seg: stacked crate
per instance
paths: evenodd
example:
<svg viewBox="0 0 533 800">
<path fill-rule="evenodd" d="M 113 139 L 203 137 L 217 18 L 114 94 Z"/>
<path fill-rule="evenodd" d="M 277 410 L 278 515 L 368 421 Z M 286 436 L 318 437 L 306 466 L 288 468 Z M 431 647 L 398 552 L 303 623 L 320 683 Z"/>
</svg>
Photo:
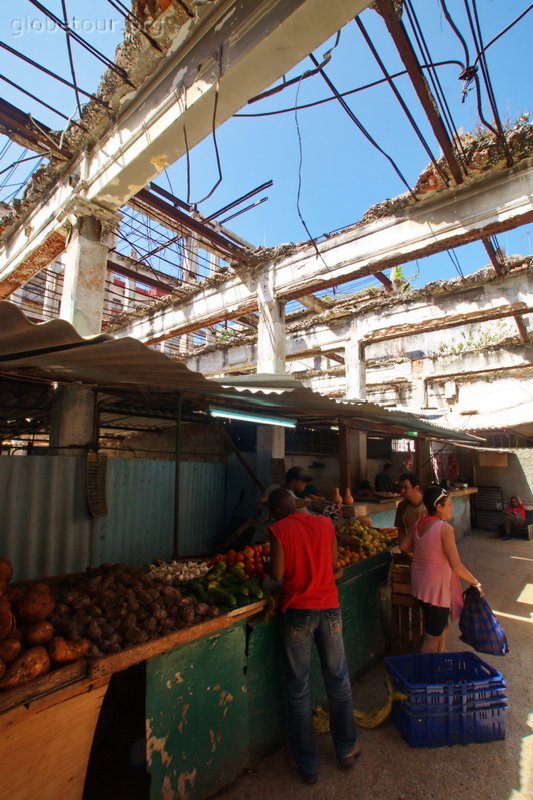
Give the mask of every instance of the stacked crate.
<svg viewBox="0 0 533 800">
<path fill-rule="evenodd" d="M 391 568 L 391 614 L 390 651 L 393 655 L 413 653 L 420 650 L 423 638 L 423 621 L 420 607 L 416 599 L 412 597 L 410 585 L 411 556 L 403 553 L 393 553 Z"/>
<path fill-rule="evenodd" d="M 505 738 L 506 686 L 502 674 L 469 652 L 423 654 L 389 657 L 385 659 L 385 666 L 394 690 L 406 695 L 406 699 L 393 702 L 392 718 L 404 739 L 413 747 L 431 747 L 492 741 Z"/>
</svg>

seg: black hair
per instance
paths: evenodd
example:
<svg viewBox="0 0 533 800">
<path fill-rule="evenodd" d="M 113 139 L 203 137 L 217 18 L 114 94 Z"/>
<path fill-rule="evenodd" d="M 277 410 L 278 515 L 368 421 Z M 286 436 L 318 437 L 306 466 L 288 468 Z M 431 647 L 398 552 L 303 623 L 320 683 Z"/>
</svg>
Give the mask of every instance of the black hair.
<svg viewBox="0 0 533 800">
<path fill-rule="evenodd" d="M 390 463 L 385 463 L 383 467 L 383 470 L 390 469 L 392 469 L 392 464 Z"/>
<path fill-rule="evenodd" d="M 420 487 L 421 483 L 416 473 L 410 471 L 402 473 L 399 477 L 400 481 L 408 480 L 413 488 Z"/>
<path fill-rule="evenodd" d="M 423 502 L 430 516 L 434 511 L 437 504 L 442 505 L 448 495 L 448 491 L 444 489 L 439 485 L 431 484 L 423 491 Z"/>
</svg>

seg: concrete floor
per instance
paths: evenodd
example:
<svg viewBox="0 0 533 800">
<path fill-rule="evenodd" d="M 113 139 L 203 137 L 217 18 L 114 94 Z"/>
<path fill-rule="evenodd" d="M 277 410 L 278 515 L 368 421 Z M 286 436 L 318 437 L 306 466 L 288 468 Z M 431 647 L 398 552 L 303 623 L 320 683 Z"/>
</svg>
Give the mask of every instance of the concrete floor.
<svg viewBox="0 0 533 800">
<path fill-rule="evenodd" d="M 305 785 L 287 768 L 282 751 L 277 751 L 262 760 L 254 771 L 248 771 L 234 784 L 216 795 L 217 800 L 356 800 L 533 800 L 533 628 L 533 541 L 516 540 L 502 541 L 493 532 L 477 531 L 460 545 L 461 559 L 482 582 L 489 602 L 506 631 L 512 651 L 504 657 L 479 656 L 503 674 L 506 680 L 509 709 L 506 715 L 506 737 L 503 741 L 435 748 L 411 748 L 402 738 L 390 720 L 374 730 L 359 730 L 362 752 L 353 770 L 346 773 L 337 766 L 329 734 L 317 738 L 320 774 L 319 782 L 314 786 Z M 354 684 L 354 707 L 367 711 L 382 705 L 386 696 L 382 661 Z M 458 639 L 459 632 L 456 622 L 451 628 L 448 640 L 448 651 L 471 650 Z"/>
</svg>

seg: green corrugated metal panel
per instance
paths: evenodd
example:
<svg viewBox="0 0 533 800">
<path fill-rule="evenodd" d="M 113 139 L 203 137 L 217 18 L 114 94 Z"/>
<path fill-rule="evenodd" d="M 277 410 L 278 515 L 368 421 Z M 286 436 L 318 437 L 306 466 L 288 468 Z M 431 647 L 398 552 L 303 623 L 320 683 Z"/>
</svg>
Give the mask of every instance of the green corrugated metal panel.
<svg viewBox="0 0 533 800">
<path fill-rule="evenodd" d="M 247 682 L 244 670 L 246 639 L 244 622 L 237 622 L 233 626 L 147 661 L 147 696 L 146 700 L 148 769 L 151 775 L 150 797 L 154 800 L 170 796 L 176 800 L 200 800 L 232 782 L 242 770 L 246 762 L 248 739 L 247 708 Z"/>
<path fill-rule="evenodd" d="M 247 668 L 246 675 L 247 683 L 249 754 L 250 763 L 254 764 L 262 757 L 283 743 L 285 739 L 284 706 L 283 686 L 279 642 L 279 620 L 273 617 L 267 625 L 255 620 L 248 627 Z"/>
<path fill-rule="evenodd" d="M 384 652 L 388 634 L 384 629 L 380 599 L 381 587 L 387 580 L 391 554 L 387 551 L 345 568 L 343 578 L 338 587 L 343 616 L 343 635 L 351 680 L 355 679 L 371 666 Z M 313 653 L 313 664 L 311 678 L 312 705 L 324 705 L 327 699 L 316 647 Z"/>
</svg>

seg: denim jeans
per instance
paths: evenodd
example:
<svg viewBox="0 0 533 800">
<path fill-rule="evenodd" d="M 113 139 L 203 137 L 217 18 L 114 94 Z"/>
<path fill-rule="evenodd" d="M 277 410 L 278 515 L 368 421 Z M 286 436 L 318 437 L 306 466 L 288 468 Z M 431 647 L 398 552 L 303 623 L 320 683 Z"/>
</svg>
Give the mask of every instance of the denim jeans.
<svg viewBox="0 0 533 800">
<path fill-rule="evenodd" d="M 351 752 L 356 742 L 356 733 L 352 711 L 352 696 L 342 634 L 342 624 L 341 609 L 307 610 L 288 609 L 282 616 L 283 661 L 290 750 L 300 769 L 306 774 L 317 772 L 317 761 L 312 724 L 312 713 L 309 681 L 313 640 L 317 644 L 329 705 L 330 730 L 337 755 L 342 756 Z"/>
</svg>

